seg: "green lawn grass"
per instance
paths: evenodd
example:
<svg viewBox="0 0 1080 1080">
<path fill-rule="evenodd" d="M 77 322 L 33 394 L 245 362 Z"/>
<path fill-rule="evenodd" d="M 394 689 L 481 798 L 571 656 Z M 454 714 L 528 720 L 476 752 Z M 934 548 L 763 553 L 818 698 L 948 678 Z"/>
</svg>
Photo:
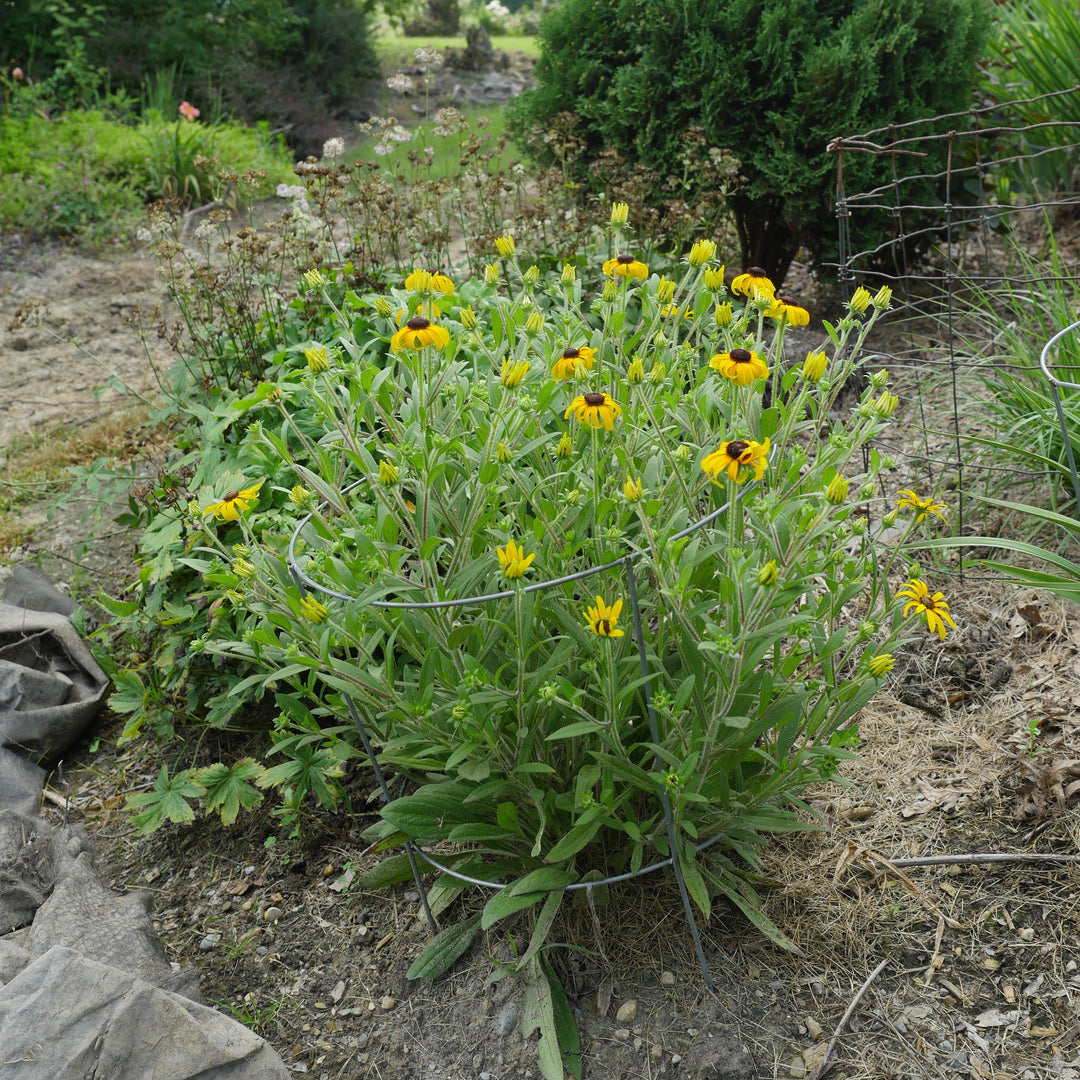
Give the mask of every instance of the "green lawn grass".
<svg viewBox="0 0 1080 1080">
<path fill-rule="evenodd" d="M 462 49 L 467 45 L 463 34 L 459 36 L 422 36 L 418 37 L 388 36 L 380 37 L 375 40 L 376 52 L 385 70 L 389 72 L 413 65 L 413 50 L 423 47 L 442 48 L 452 47 Z M 504 35 L 491 38 L 495 51 L 523 52 L 532 57 L 539 57 L 539 42 L 535 35 Z"/>
</svg>

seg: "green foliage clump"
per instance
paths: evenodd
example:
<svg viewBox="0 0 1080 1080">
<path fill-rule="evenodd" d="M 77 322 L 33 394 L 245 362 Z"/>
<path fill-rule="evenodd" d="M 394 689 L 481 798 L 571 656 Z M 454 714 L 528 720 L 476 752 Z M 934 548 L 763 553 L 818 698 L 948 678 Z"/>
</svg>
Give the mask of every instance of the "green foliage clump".
<svg viewBox="0 0 1080 1080">
<path fill-rule="evenodd" d="M 728 199 L 737 224 L 742 266 L 759 265 L 779 281 L 801 245 L 819 262 L 835 255 L 835 158 L 826 145 L 834 137 L 966 107 L 975 77 L 975 66 L 988 36 L 987 0 L 798 0 L 765 4 L 739 0 L 706 0 L 690 5 L 680 0 L 563 0 L 542 22 L 538 86 L 518 99 L 512 114 L 516 132 L 539 153 L 551 155 L 550 145 L 534 138 L 559 114 L 573 114 L 583 147 L 574 172 L 581 181 L 606 147 L 616 147 L 631 165 L 642 162 L 656 169 L 659 179 L 644 195 L 652 201 L 661 196 L 666 177 L 684 172 L 682 135 L 699 127 L 707 145 L 728 149 L 741 163 L 743 182 Z M 889 176 L 889 162 L 862 155 L 845 158 L 847 190 L 865 190 Z M 935 160 L 921 162 L 921 170 L 933 173 Z"/>
</svg>

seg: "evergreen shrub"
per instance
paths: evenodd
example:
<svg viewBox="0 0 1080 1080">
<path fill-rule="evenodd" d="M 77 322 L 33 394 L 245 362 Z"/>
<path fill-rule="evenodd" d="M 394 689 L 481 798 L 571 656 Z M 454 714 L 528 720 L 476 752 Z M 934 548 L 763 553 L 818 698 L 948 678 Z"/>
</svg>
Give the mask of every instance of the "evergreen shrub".
<svg viewBox="0 0 1080 1080">
<path fill-rule="evenodd" d="M 700 126 L 706 145 L 729 149 L 741 163 L 744 182 L 727 202 L 735 217 L 743 266 L 760 265 L 779 282 L 801 245 L 820 263 L 835 256 L 836 218 L 834 210 L 836 159 L 826 146 L 833 137 L 966 108 L 989 28 L 987 0 L 700 0 L 692 6 L 683 0 L 564 0 L 543 19 L 536 88 L 517 99 L 511 125 L 537 156 L 551 158 L 551 143 L 529 137 L 561 113 L 576 115 L 583 148 L 575 167 L 580 182 L 605 148 L 616 148 L 632 166 L 643 162 L 658 171 L 658 182 L 639 196 L 655 203 L 662 195 L 665 175 L 683 173 L 683 133 Z M 889 159 L 860 155 L 844 158 L 847 190 L 863 190 L 892 176 Z M 933 158 L 920 161 L 919 172 L 933 173 L 938 165 Z"/>
</svg>

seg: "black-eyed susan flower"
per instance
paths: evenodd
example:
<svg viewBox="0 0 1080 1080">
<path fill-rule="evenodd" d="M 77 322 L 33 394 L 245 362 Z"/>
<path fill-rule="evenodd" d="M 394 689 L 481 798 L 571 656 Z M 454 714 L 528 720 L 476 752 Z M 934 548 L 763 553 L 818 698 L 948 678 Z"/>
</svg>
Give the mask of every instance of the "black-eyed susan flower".
<svg viewBox="0 0 1080 1080">
<path fill-rule="evenodd" d="M 603 273 L 609 277 L 617 276 L 624 277 L 633 277 L 642 280 L 648 276 L 648 269 L 646 265 L 628 254 L 621 254 L 603 263 Z"/>
<path fill-rule="evenodd" d="M 504 386 L 512 389 L 519 386 L 530 368 L 530 361 L 524 360 L 512 361 L 508 359 L 503 359 L 500 378 Z"/>
<path fill-rule="evenodd" d="M 416 292 L 438 292 L 448 296 L 453 294 L 455 288 L 451 279 L 435 268 L 422 269 L 417 267 L 405 280 L 405 287 Z"/>
<path fill-rule="evenodd" d="M 909 602 L 904 606 L 903 615 L 906 617 L 911 609 L 925 618 L 929 630 L 938 634 L 939 638 L 944 639 L 946 632 L 946 624 L 954 629 L 956 625 L 949 613 L 949 606 L 940 591 L 932 595 L 922 579 L 913 579 L 895 594 L 909 598 Z"/>
<path fill-rule="evenodd" d="M 322 623 L 329 616 L 329 611 L 328 607 L 310 595 L 306 595 L 300 601 L 299 605 L 302 616 L 309 621 L 316 624 Z"/>
<path fill-rule="evenodd" d="M 766 299 L 771 301 L 775 295 L 775 287 L 762 268 L 753 266 L 743 273 L 735 277 L 730 285 L 732 293 L 745 296 L 751 299 Z"/>
<path fill-rule="evenodd" d="M 522 546 L 511 539 L 506 542 L 505 548 L 497 548 L 496 552 L 504 577 L 510 580 L 518 579 L 524 575 L 536 556 L 535 551 L 526 555 Z"/>
<path fill-rule="evenodd" d="M 431 322 L 423 316 L 417 315 L 408 320 L 404 327 L 391 337 L 391 350 L 413 349 L 417 350 L 432 345 L 437 349 L 444 349 L 449 343 L 450 337 L 446 329 Z"/>
<path fill-rule="evenodd" d="M 747 478 L 752 468 L 755 480 L 760 480 L 765 472 L 770 442 L 767 436 L 762 443 L 749 440 L 732 440 L 721 444 L 719 448 L 705 457 L 701 463 L 701 467 L 714 483 L 718 483 L 721 473 L 725 474 L 732 482 L 741 483 Z"/>
<path fill-rule="evenodd" d="M 709 261 L 715 256 L 717 248 L 715 242 L 710 239 L 703 239 L 697 241 L 693 244 L 688 258 L 691 265 L 699 266 Z"/>
<path fill-rule="evenodd" d="M 677 317 L 680 313 L 680 305 L 674 304 L 666 304 L 661 311 L 661 316 L 665 318 L 672 318 Z M 688 310 L 683 310 L 682 313 L 683 318 L 690 320 L 694 319 L 693 313 Z"/>
<path fill-rule="evenodd" d="M 564 413 L 565 420 L 572 415 L 582 424 L 598 428 L 602 426 L 608 431 L 612 431 L 614 418 L 621 414 L 621 406 L 605 392 L 590 392 L 575 397 Z"/>
<path fill-rule="evenodd" d="M 620 599 L 610 606 L 606 604 L 602 597 L 597 595 L 595 606 L 587 607 L 585 619 L 590 629 L 598 636 L 614 638 L 624 636 L 624 631 L 616 625 L 624 602 Z"/>
<path fill-rule="evenodd" d="M 213 514 L 218 520 L 231 521 L 238 520 L 242 512 L 247 510 L 249 505 L 256 500 L 263 482 L 261 481 L 253 486 L 246 489 L 233 491 L 227 494 L 220 501 L 210 504 L 201 511 L 205 515 Z"/>
<path fill-rule="evenodd" d="M 808 382 L 818 383 L 824 376 L 827 364 L 827 357 L 824 351 L 809 352 L 804 362 L 802 372 L 803 376 Z"/>
<path fill-rule="evenodd" d="M 946 504 L 937 501 L 932 497 L 920 498 L 914 490 L 905 489 L 898 492 L 897 501 L 897 507 L 901 510 L 910 508 L 915 511 L 915 521 L 920 524 L 930 513 L 939 517 L 942 521 L 946 520 L 945 514 Z"/>
<path fill-rule="evenodd" d="M 656 291 L 656 297 L 661 303 L 665 303 L 673 299 L 675 290 L 675 283 L 662 276 L 657 284 Z"/>
<path fill-rule="evenodd" d="M 789 325 L 798 327 L 807 326 L 809 322 L 809 312 L 794 299 L 790 297 L 774 297 L 771 305 L 765 313 L 767 317 L 783 321 Z"/>
<path fill-rule="evenodd" d="M 747 385 L 757 380 L 766 378 L 769 373 L 767 363 L 754 351 L 743 349 L 734 349 L 729 352 L 716 354 L 710 358 L 709 365 L 721 375 L 737 385 Z"/>
<path fill-rule="evenodd" d="M 640 501 L 643 496 L 643 486 L 640 478 L 635 479 L 628 477 L 623 486 L 623 494 L 627 501 L 633 503 Z"/>
<path fill-rule="evenodd" d="M 565 348 L 559 360 L 552 367 L 551 378 L 558 380 L 566 380 L 583 374 L 592 368 L 596 355 L 596 349 L 587 346 Z"/>
</svg>

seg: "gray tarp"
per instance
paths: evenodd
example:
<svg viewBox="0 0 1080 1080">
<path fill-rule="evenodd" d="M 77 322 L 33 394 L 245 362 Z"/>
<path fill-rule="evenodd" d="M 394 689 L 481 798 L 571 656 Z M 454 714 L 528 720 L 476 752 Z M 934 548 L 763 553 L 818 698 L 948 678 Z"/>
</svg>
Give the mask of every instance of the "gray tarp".
<svg viewBox="0 0 1080 1080">
<path fill-rule="evenodd" d="M 242 1025 L 203 1004 L 196 972 L 173 969 L 149 918 L 149 894 L 117 895 L 102 884 L 94 868 L 94 848 L 81 825 L 53 828 L 38 815 L 46 773 L 35 762 L 55 760 L 86 731 L 109 684 L 67 617 L 74 607 L 44 579 L 24 570 L 14 576 L 0 605 L 0 1080 L 284 1080 L 289 1074 L 272 1048 Z"/>
</svg>

